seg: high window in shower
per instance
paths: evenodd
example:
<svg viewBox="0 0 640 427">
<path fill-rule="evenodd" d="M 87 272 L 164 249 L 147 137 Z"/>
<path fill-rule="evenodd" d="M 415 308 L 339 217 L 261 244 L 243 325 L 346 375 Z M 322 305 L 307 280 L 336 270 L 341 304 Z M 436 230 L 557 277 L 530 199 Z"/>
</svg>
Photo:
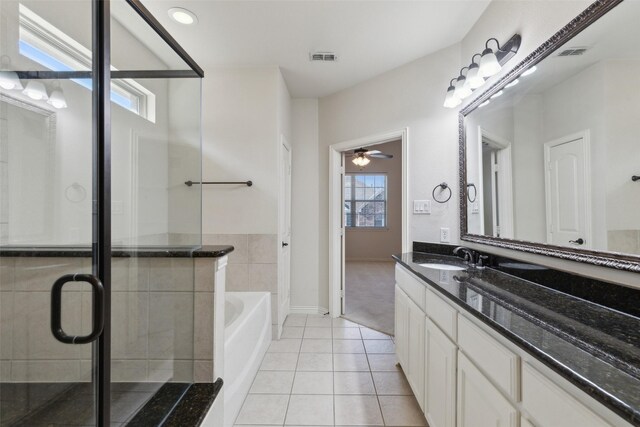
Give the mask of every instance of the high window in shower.
<svg viewBox="0 0 640 427">
<path fill-rule="evenodd" d="M 154 396 L 179 396 L 204 367 L 195 350 L 195 261 L 189 255 L 201 245 L 201 187 L 184 185 L 185 180 L 201 181 L 201 69 L 138 0 L 82 1 L 1 0 L 0 5 L 0 241 L 0 425 L 119 425 L 134 420 Z"/>
</svg>

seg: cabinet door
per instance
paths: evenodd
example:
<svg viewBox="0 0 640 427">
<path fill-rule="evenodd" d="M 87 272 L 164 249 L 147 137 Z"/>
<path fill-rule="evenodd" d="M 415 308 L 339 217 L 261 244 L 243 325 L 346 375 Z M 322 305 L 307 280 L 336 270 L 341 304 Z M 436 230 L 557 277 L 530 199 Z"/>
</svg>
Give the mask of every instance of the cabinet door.
<svg viewBox="0 0 640 427">
<path fill-rule="evenodd" d="M 518 423 L 518 414 L 516 410 L 510 403 L 472 363 L 462 353 L 458 351 L 457 412 L 457 427 L 516 427 Z"/>
<path fill-rule="evenodd" d="M 408 298 L 400 288 L 396 284 L 395 291 L 395 336 L 396 356 L 398 361 L 402 366 L 405 371 L 408 369 L 408 329 L 409 325 L 408 318 Z"/>
<path fill-rule="evenodd" d="M 407 378 L 417 400 L 420 406 L 424 411 L 424 382 L 425 378 L 424 374 L 425 370 L 425 322 L 426 316 L 419 306 L 410 299 L 408 299 L 409 315 L 409 356 L 408 360 L 409 366 L 407 374 Z"/>
<path fill-rule="evenodd" d="M 610 425 L 602 419 L 540 372 L 526 362 L 523 366 L 522 396 L 523 406 L 535 421 L 535 424 L 541 427 L 553 427 L 557 426 L 570 427 L 604 427 Z"/>
<path fill-rule="evenodd" d="M 426 319 L 426 352 L 425 357 L 426 361 L 425 382 L 425 411 L 427 420 L 430 427 L 455 427 L 456 409 L 455 405 L 456 393 L 456 381 L 457 347 L 431 320 Z"/>
</svg>

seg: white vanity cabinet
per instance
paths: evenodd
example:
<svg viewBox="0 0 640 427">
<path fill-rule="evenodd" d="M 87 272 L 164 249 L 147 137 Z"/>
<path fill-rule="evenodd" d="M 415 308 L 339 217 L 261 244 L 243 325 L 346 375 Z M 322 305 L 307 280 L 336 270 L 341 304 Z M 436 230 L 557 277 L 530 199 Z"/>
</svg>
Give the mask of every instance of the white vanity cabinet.
<svg viewBox="0 0 640 427">
<path fill-rule="evenodd" d="M 426 418 L 430 427 L 455 427 L 456 419 L 456 382 L 457 348 L 456 344 L 444 334 L 434 322 L 427 318 L 426 323 L 425 358 L 426 363 L 425 376 L 425 393 L 424 408 Z"/>
</svg>

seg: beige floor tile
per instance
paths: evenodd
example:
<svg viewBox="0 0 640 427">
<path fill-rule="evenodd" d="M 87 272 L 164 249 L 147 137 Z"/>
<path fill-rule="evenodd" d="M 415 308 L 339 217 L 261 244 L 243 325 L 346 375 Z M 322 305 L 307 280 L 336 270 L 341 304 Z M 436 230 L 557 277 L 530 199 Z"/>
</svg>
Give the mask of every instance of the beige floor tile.
<svg viewBox="0 0 640 427">
<path fill-rule="evenodd" d="M 249 393 L 256 394 L 290 394 L 291 392 L 295 372 L 291 371 L 259 371 L 255 378 Z"/>
<path fill-rule="evenodd" d="M 292 395 L 289 404 L 286 416 L 286 425 L 294 425 L 317 426 L 334 425 L 334 419 L 333 396 L 329 395 Z"/>
<path fill-rule="evenodd" d="M 407 380 L 402 372 L 372 372 L 374 382 L 376 389 L 378 395 L 401 395 L 410 396 L 413 394 Z"/>
<path fill-rule="evenodd" d="M 375 395 L 376 393 L 373 382 L 372 377 L 370 372 L 334 372 L 334 393 L 337 395 Z"/>
<path fill-rule="evenodd" d="M 380 403 L 385 424 L 391 426 L 428 426 L 416 399 L 412 396 L 379 396 L 378 398 Z"/>
<path fill-rule="evenodd" d="M 378 353 L 382 353 L 391 354 L 395 353 L 395 347 L 394 343 L 390 340 L 364 340 L 364 345 L 366 349 L 366 352 L 371 354 Z"/>
<path fill-rule="evenodd" d="M 268 395 L 250 394 L 247 397 L 236 420 L 236 424 L 244 424 L 251 425 L 260 424 L 283 425 L 287 409 L 287 405 L 289 401 L 289 395 Z"/>
<path fill-rule="evenodd" d="M 333 371 L 333 363 L 332 354 L 328 353 L 300 353 L 298 361 L 297 370 L 300 371 L 313 371 L 317 372 L 322 371 Z"/>
<path fill-rule="evenodd" d="M 343 318 L 334 318 L 332 323 L 334 328 L 356 328 L 360 326 L 358 324 Z"/>
<path fill-rule="evenodd" d="M 336 425 L 384 425 L 378 401 L 376 396 L 349 396 L 335 395 L 335 419 Z"/>
<path fill-rule="evenodd" d="M 303 338 L 304 331 L 304 327 L 303 327 L 284 326 L 282 332 L 281 339 L 296 339 Z"/>
<path fill-rule="evenodd" d="M 303 327 L 306 325 L 307 317 L 306 315 L 288 315 L 284 323 L 284 326 L 299 327 Z"/>
<path fill-rule="evenodd" d="M 308 317 L 306 325 L 308 327 L 321 327 L 330 328 L 332 325 L 332 319 L 328 317 Z"/>
<path fill-rule="evenodd" d="M 304 339 L 302 343 L 301 350 L 302 353 L 332 353 L 332 339 Z"/>
<path fill-rule="evenodd" d="M 298 359 L 298 353 L 266 353 L 259 370 L 272 371 L 295 371 Z"/>
<path fill-rule="evenodd" d="M 324 327 L 311 327 L 307 326 L 304 331 L 304 338 L 317 339 L 332 339 L 332 329 Z"/>
<path fill-rule="evenodd" d="M 369 371 L 369 365 L 366 354 L 341 353 L 333 354 L 334 371 L 338 372 L 345 371 Z"/>
<path fill-rule="evenodd" d="M 337 339 L 362 339 L 359 328 L 337 328 L 333 327 L 333 337 Z"/>
<path fill-rule="evenodd" d="M 364 327 L 366 328 L 360 328 L 360 331 L 364 340 L 376 340 L 380 339 L 387 340 L 391 339 L 391 336 L 388 335 L 381 332 L 371 329 Z"/>
<path fill-rule="evenodd" d="M 292 394 L 315 394 L 320 395 L 329 394 L 333 394 L 333 372 L 303 372 L 299 371 L 296 372 L 292 390 Z"/>
<path fill-rule="evenodd" d="M 364 353 L 365 351 L 363 344 L 361 340 L 333 340 L 333 349 L 334 353 Z"/>
<path fill-rule="evenodd" d="M 397 364 L 397 359 L 395 354 L 369 354 L 367 355 L 371 371 L 400 371 L 401 369 Z"/>
<path fill-rule="evenodd" d="M 276 340 L 272 341 L 267 352 L 272 353 L 299 353 L 302 339 L 282 339 L 280 340 Z"/>
</svg>

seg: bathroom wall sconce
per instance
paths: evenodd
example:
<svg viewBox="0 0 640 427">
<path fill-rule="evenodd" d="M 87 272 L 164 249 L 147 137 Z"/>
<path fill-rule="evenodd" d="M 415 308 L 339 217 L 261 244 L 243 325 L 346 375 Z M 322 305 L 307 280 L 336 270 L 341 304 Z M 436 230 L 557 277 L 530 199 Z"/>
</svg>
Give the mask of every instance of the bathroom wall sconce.
<svg viewBox="0 0 640 427">
<path fill-rule="evenodd" d="M 62 109 L 67 108 L 67 103 L 62 89 L 58 83 L 57 83 L 50 95 L 47 103 L 57 109 Z"/>
<path fill-rule="evenodd" d="M 445 98 L 444 107 L 449 108 L 454 108 L 461 104 L 462 100 L 471 95 L 474 90 L 481 87 L 485 83 L 486 79 L 496 74 L 501 70 L 503 65 L 507 62 L 518 52 L 521 42 L 521 36 L 516 34 L 501 46 L 496 38 L 491 38 L 485 42 L 485 48 L 481 54 L 477 53 L 473 55 L 471 64 L 462 68 L 457 78 L 452 79 Z M 497 48 L 495 52 L 489 47 L 490 41 L 495 41 Z M 476 56 L 480 56 L 479 63 L 475 61 Z M 464 73 L 466 69 L 466 76 Z"/>
<path fill-rule="evenodd" d="M 15 71 L 10 70 L 10 59 L 7 55 L 3 55 L 0 59 L 0 88 L 7 90 L 22 90 L 23 87 L 17 74 Z"/>
<path fill-rule="evenodd" d="M 27 83 L 27 85 L 22 92 L 25 95 L 34 100 L 38 100 L 45 101 L 50 97 L 48 97 L 45 85 L 41 82 L 36 80 L 32 80 Z"/>
</svg>

